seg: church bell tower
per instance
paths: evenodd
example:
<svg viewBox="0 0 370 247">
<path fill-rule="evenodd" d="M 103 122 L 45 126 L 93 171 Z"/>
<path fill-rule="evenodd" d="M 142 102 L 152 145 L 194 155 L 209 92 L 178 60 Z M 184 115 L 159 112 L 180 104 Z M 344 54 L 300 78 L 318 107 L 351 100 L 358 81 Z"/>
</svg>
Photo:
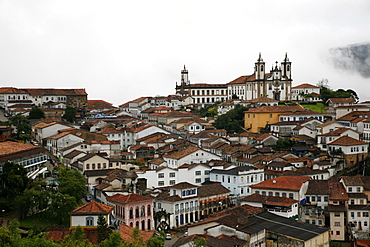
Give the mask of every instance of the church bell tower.
<svg viewBox="0 0 370 247">
<path fill-rule="evenodd" d="M 261 55 L 261 53 L 259 53 L 259 58 L 258 58 L 256 63 L 255 64 L 255 74 L 256 80 L 263 80 L 265 76 L 265 63 L 262 58 Z"/>
</svg>

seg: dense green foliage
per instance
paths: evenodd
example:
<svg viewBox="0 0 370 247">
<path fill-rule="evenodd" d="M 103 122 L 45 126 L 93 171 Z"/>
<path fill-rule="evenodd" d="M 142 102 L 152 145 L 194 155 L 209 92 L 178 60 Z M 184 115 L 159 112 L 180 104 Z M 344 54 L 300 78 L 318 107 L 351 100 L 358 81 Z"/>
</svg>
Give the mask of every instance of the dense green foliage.
<svg viewBox="0 0 370 247">
<path fill-rule="evenodd" d="M 79 171 L 75 170 L 70 170 L 65 167 L 60 167 L 59 169 L 58 167 L 59 176 L 58 174 L 59 186 L 59 191 L 64 194 L 67 194 L 75 198 L 76 201 L 80 201 L 86 194 L 86 179 Z"/>
<path fill-rule="evenodd" d="M 215 117 L 217 114 L 218 104 L 222 102 L 216 101 L 213 105 L 209 105 L 202 108 L 200 108 L 196 110 L 195 111 L 196 114 L 202 117 Z"/>
<path fill-rule="evenodd" d="M 29 183 L 30 181 L 28 177 L 27 176 L 27 171 L 22 165 L 8 161 L 8 162 L 5 163 L 3 168 L 3 172 L 0 176 L 1 185 L 0 190 L 2 196 L 13 198 L 20 195 L 29 187 Z"/>
<path fill-rule="evenodd" d="M 102 214 L 101 213 L 98 217 L 97 225 L 98 237 L 98 241 L 99 243 L 108 238 L 111 232 L 111 231 L 108 227 L 106 220 Z"/>
<path fill-rule="evenodd" d="M 122 241 L 120 233 L 116 231 L 112 231 L 107 238 L 97 245 L 90 243 L 85 234 L 82 227 L 78 226 L 67 236 L 55 242 L 47 238 L 47 233 L 43 232 L 36 228 L 29 231 L 29 233 L 26 237 L 22 237 L 19 228 L 20 225 L 18 220 L 12 220 L 8 226 L 0 227 L 0 246 L 9 247 L 160 247 L 164 246 L 164 233 L 161 233 L 160 236 L 149 239 L 147 244 L 145 244 L 138 228 L 134 228 L 131 234 L 131 238 L 127 241 Z M 199 246 L 206 246 L 204 245 L 196 245 Z"/>
<path fill-rule="evenodd" d="M 345 89 L 332 90 L 328 85 L 328 81 L 327 79 L 323 79 L 316 85 L 320 87 L 320 97 L 324 104 L 330 98 L 353 98 L 357 101 L 356 102 L 360 99 L 359 98 L 357 94 L 354 90 L 350 89 L 344 90 Z"/>
<path fill-rule="evenodd" d="M 63 116 L 63 119 L 67 120 L 69 122 L 73 123 L 75 119 L 77 111 L 75 108 L 68 106 L 67 107 Z"/>
<path fill-rule="evenodd" d="M 44 111 L 40 108 L 36 106 L 32 108 L 32 109 L 29 113 L 29 119 L 40 119 L 45 117 L 45 115 Z"/>
<path fill-rule="evenodd" d="M 234 109 L 222 115 L 218 116 L 213 125 L 218 129 L 224 129 L 229 133 L 239 133 L 244 132 L 244 130 L 242 126 L 244 125 L 244 111 L 248 111 L 248 108 L 242 106 L 238 104 L 236 104 Z"/>
<path fill-rule="evenodd" d="M 31 140 L 31 132 L 32 130 L 31 125 L 28 119 L 25 117 L 21 115 L 17 115 L 8 119 L 7 124 L 9 126 L 14 126 L 16 129 L 16 134 L 15 138 L 18 140 L 27 141 Z"/>
</svg>

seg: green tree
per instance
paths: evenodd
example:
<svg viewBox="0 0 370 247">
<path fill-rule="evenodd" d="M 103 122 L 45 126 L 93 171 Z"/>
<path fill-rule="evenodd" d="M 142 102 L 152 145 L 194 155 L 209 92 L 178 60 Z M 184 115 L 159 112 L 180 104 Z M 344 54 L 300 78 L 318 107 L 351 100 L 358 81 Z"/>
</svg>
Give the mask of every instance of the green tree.
<svg viewBox="0 0 370 247">
<path fill-rule="evenodd" d="M 150 238 L 147 242 L 147 247 L 160 247 L 164 246 L 165 240 L 165 232 L 161 231 L 159 234 L 159 236 L 157 236 Z"/>
<path fill-rule="evenodd" d="M 285 139 L 281 138 L 277 141 L 276 146 L 276 147 L 278 150 L 283 149 L 291 148 L 292 146 L 292 144 L 289 139 Z"/>
<path fill-rule="evenodd" d="M 67 120 L 69 122 L 73 123 L 75 119 L 77 111 L 75 108 L 68 106 L 67 107 L 63 116 L 63 119 Z"/>
<path fill-rule="evenodd" d="M 1 188 L 1 194 L 11 198 L 13 198 L 17 196 L 22 194 L 29 186 L 29 182 L 30 182 L 29 178 L 27 176 L 27 171 L 23 166 L 18 163 L 14 163 L 14 162 L 9 161 L 4 164 L 3 168 L 3 172 L 0 176 L 0 180 L 2 185 Z"/>
<path fill-rule="evenodd" d="M 21 115 L 17 115 L 12 117 L 7 121 L 7 125 L 10 126 L 14 126 L 16 129 L 16 139 L 24 141 L 27 141 L 31 139 L 31 133 L 32 129 L 29 120 L 25 117 Z"/>
<path fill-rule="evenodd" d="M 201 237 L 202 238 L 199 238 L 191 243 L 191 246 L 194 247 L 207 247 L 207 244 L 205 239 Z"/>
<path fill-rule="evenodd" d="M 99 243 L 108 238 L 111 232 L 112 232 L 108 227 L 107 221 L 106 221 L 105 217 L 101 214 L 99 214 L 97 222 L 98 241 Z"/>
<path fill-rule="evenodd" d="M 71 234 L 67 236 L 62 240 L 60 242 L 60 246 L 63 247 L 93 247 L 93 244 L 90 243 L 86 237 L 86 236 L 82 227 L 81 226 L 77 226 L 71 233 Z"/>
<path fill-rule="evenodd" d="M 32 108 L 32 109 L 29 113 L 29 119 L 40 119 L 45 117 L 45 115 L 44 111 L 40 108 L 36 106 Z"/>
<path fill-rule="evenodd" d="M 244 111 L 248 110 L 249 109 L 245 107 L 238 104 L 236 104 L 234 109 L 222 115 L 218 116 L 213 125 L 218 129 L 224 129 L 229 133 L 240 133 L 244 131 L 243 127 L 244 123 Z"/>
<path fill-rule="evenodd" d="M 77 205 L 76 201 L 74 197 L 67 194 L 57 193 L 53 195 L 52 194 L 51 203 L 49 209 L 49 217 L 58 219 L 60 224 L 67 224 L 69 217 L 68 213 L 75 209 Z"/>
<path fill-rule="evenodd" d="M 140 230 L 136 227 L 135 227 L 132 232 L 130 237 L 129 241 L 125 241 L 123 244 L 124 247 L 142 247 L 144 246 L 144 242 L 143 238 L 140 233 Z"/>
<path fill-rule="evenodd" d="M 109 237 L 100 243 L 99 247 L 122 247 L 122 241 L 120 233 L 116 231 L 113 231 L 109 236 Z"/>
<path fill-rule="evenodd" d="M 74 197 L 77 203 L 78 202 L 86 195 L 86 179 L 79 171 L 75 170 L 70 170 L 65 167 L 61 167 L 58 169 L 59 175 L 58 179 L 59 181 L 59 191 L 64 194 L 67 194 Z"/>
</svg>

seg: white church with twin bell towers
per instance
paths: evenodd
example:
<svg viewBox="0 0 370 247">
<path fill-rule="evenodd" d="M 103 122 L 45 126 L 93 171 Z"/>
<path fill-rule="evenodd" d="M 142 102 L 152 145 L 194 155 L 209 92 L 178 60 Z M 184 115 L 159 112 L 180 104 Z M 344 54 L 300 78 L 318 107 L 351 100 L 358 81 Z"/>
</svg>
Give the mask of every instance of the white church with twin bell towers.
<svg viewBox="0 0 370 247">
<path fill-rule="evenodd" d="M 292 98 L 292 84 L 291 63 L 286 53 L 284 60 L 279 65 L 277 61 L 272 66 L 271 70 L 267 73 L 265 64 L 260 53 L 254 68 L 254 73 L 250 75 L 241 76 L 231 82 L 224 84 L 211 84 L 205 83 L 191 84 L 188 76 L 188 72 L 185 67 L 181 72 L 181 84 L 176 86 L 176 94 L 180 96 L 192 96 L 194 104 L 212 104 L 218 101 L 225 101 L 233 98 L 237 98 L 243 101 L 256 99 L 260 97 L 267 97 L 274 100 L 281 101 L 290 101 Z"/>
</svg>

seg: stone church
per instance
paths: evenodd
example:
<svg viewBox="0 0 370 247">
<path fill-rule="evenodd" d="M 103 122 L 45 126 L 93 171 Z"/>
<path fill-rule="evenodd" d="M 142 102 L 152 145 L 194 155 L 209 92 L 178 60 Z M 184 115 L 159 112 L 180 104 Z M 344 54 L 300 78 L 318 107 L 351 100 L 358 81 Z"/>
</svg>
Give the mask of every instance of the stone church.
<svg viewBox="0 0 370 247">
<path fill-rule="evenodd" d="M 191 84 L 188 77 L 188 72 L 185 67 L 181 72 L 181 84 L 176 86 L 176 94 L 182 96 L 192 96 L 194 104 L 211 104 L 218 101 L 225 101 L 236 97 L 242 100 L 250 100 L 262 97 L 267 97 L 279 101 L 288 101 L 292 100 L 292 88 L 291 63 L 286 53 L 284 60 L 280 64 L 276 61 L 269 72 L 267 72 L 265 64 L 260 53 L 254 68 L 254 73 L 251 75 L 241 76 L 231 82 L 224 84 L 208 84 L 204 83 L 200 84 Z"/>
</svg>

